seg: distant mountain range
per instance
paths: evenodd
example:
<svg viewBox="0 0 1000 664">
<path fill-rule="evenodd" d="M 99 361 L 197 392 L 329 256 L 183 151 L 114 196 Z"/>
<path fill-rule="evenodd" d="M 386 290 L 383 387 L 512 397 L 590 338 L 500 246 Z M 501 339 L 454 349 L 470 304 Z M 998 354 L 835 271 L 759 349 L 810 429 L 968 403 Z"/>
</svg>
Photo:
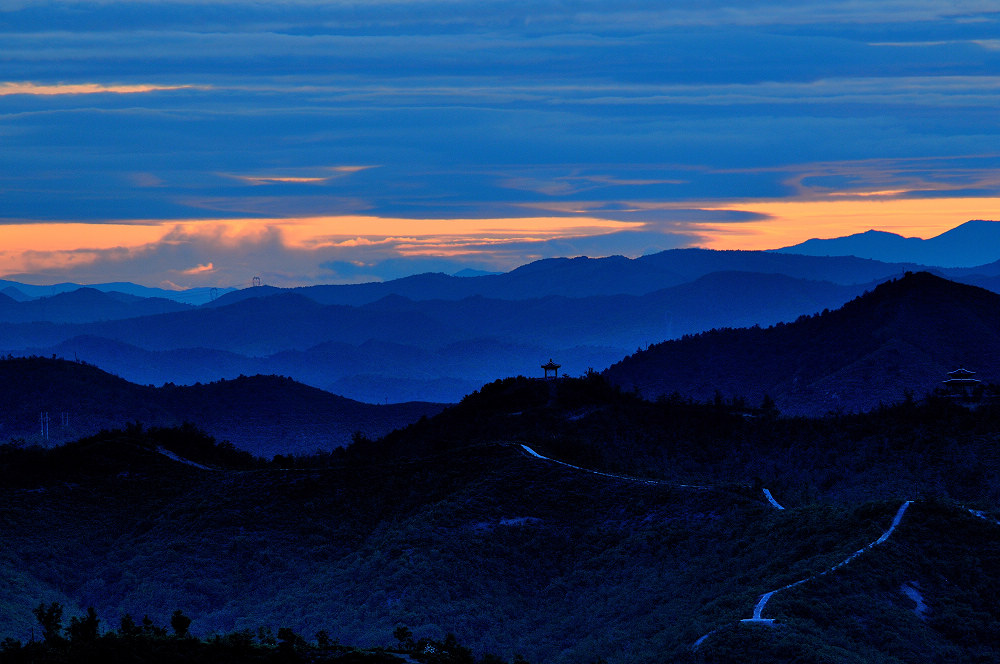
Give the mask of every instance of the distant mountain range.
<svg viewBox="0 0 1000 664">
<path fill-rule="evenodd" d="M 513 375 L 538 375 L 540 364 L 552 357 L 570 376 L 607 367 L 638 348 L 716 328 L 766 326 L 839 307 L 882 281 L 924 269 L 950 279 L 1000 291 L 1000 260 L 971 268 L 925 267 L 915 263 L 889 263 L 851 256 L 811 256 L 779 252 L 676 249 L 634 259 L 619 257 L 540 260 L 506 273 L 462 277 L 426 273 L 382 283 L 317 286 L 287 289 L 263 286 L 223 293 L 199 306 L 158 297 L 140 297 L 119 283 L 31 298 L 41 288 L 6 282 L 6 295 L 0 294 L 0 353 L 80 358 L 139 384 L 208 382 L 245 375 L 286 375 L 320 389 L 370 403 L 418 401 L 453 402 L 495 378 Z M 966 240 L 996 228 L 996 222 L 970 222 L 952 232 Z"/>
<path fill-rule="evenodd" d="M 200 287 L 180 290 L 171 290 L 144 286 L 128 282 L 118 282 L 84 285 L 73 283 L 63 283 L 47 285 L 36 285 L 0 279 L 0 293 L 18 301 L 49 297 L 78 290 L 82 288 L 89 288 L 103 292 L 134 296 L 142 298 L 161 298 L 191 305 L 199 305 L 207 303 L 217 297 L 236 289 L 224 288 Z"/>
<path fill-rule="evenodd" d="M 20 300 L 0 292 L 0 323 L 25 323 L 39 321 L 47 321 L 57 323 L 84 323 L 108 320 L 115 320 L 182 311 L 192 309 L 191 305 L 160 297 L 143 297 L 117 292 L 106 292 L 93 288 L 86 287 L 41 298 Z"/>
<path fill-rule="evenodd" d="M 904 263 L 908 262 L 945 267 L 974 267 L 997 261 L 1000 256 L 1000 221 L 973 220 L 932 238 L 926 239 L 906 237 L 891 233 L 873 230 L 844 237 L 829 239 L 812 239 L 800 244 L 776 250 L 777 252 L 813 256 L 851 256 L 893 263 Z"/>
<path fill-rule="evenodd" d="M 355 432 L 374 438 L 441 411 L 441 404 L 417 403 L 374 405 L 346 399 L 279 376 L 257 376 L 185 386 L 166 385 L 159 388 L 133 384 L 90 365 L 65 360 L 37 357 L 0 359 L 0 437 L 5 440 L 20 439 L 35 443 L 56 444 L 139 422 L 146 426 L 174 426 L 190 422 L 209 434 L 257 456 L 269 458 L 276 454 L 308 454 L 347 445 Z"/>
<path fill-rule="evenodd" d="M 644 295 L 693 281 L 716 272 L 738 272 L 785 275 L 793 278 L 847 285 L 879 281 L 926 266 L 914 264 L 887 264 L 876 261 L 851 257 L 812 257 L 757 251 L 718 251 L 702 249 L 674 249 L 632 259 L 619 256 L 600 258 L 577 257 L 539 260 L 502 274 L 460 278 L 437 273 L 421 274 L 385 282 L 360 284 L 313 286 L 291 290 L 323 304 L 360 305 L 372 303 L 388 296 L 399 296 L 414 300 L 458 300 L 476 296 L 492 299 L 527 300 L 555 296 L 574 298 L 620 295 Z M 215 301 L 215 306 L 221 306 L 250 297 L 272 295 L 282 290 L 270 287 L 260 287 L 226 294 Z M 1000 275 L 999 264 L 986 274 Z"/>
<path fill-rule="evenodd" d="M 412 300 L 396 294 L 363 305 L 324 304 L 306 296 L 318 292 L 305 289 L 237 300 L 231 303 L 102 322 L 67 322 L 63 307 L 60 322 L 7 323 L 0 326 L 0 349 L 16 354 L 53 355 L 91 362 L 136 383 L 203 382 L 257 373 L 287 375 L 311 385 L 368 402 L 454 401 L 496 377 L 538 373 L 540 364 L 553 357 L 571 374 L 603 368 L 637 348 L 659 341 L 716 327 L 770 324 L 841 304 L 872 284 L 845 285 L 799 279 L 779 274 L 715 272 L 683 284 L 639 295 L 548 296 L 517 300 L 472 296 L 457 300 Z M 96 299 L 94 291 L 75 295 L 88 301 Z"/>
<path fill-rule="evenodd" d="M 757 406 L 767 394 L 783 412 L 791 414 L 821 414 L 832 411 L 857 412 L 903 400 L 908 392 L 919 397 L 940 386 L 950 371 L 964 367 L 978 373 L 979 380 L 1000 384 L 1000 295 L 978 288 L 952 282 L 927 273 L 914 273 L 886 283 L 835 310 L 766 329 L 754 328 L 717 330 L 657 344 L 622 360 L 605 371 L 610 380 L 626 389 L 634 389 L 649 398 L 676 393 L 699 400 L 710 400 L 717 394 L 725 398 L 742 397 Z"/>
<path fill-rule="evenodd" d="M 103 373 L 93 389 L 74 379 L 80 391 L 104 395 L 109 405 L 94 409 L 99 426 L 120 425 L 134 419 L 169 424 L 190 419 L 211 383 L 213 392 L 260 393 L 253 403 L 282 403 L 299 414 L 284 414 L 281 431 L 268 431 L 267 417 L 255 429 L 276 439 L 273 449 L 294 447 L 314 436 L 319 448 L 344 443 L 356 429 L 371 434 L 420 416 L 422 406 L 400 418 L 372 407 L 328 394 L 366 395 L 369 402 L 426 401 L 428 393 L 454 401 L 498 377 L 541 374 L 538 366 L 547 359 L 573 357 L 597 368 L 613 364 L 606 372 L 611 381 L 649 397 L 678 393 L 696 400 L 741 397 L 756 405 L 768 394 L 783 412 L 801 414 L 863 410 L 935 389 L 951 370 L 963 367 L 979 372 L 982 380 L 1000 382 L 1000 295 L 919 271 L 868 289 L 759 273 L 717 272 L 686 284 L 640 296 L 550 297 L 519 301 L 478 298 L 418 302 L 396 295 L 362 306 L 324 305 L 295 292 L 164 314 L 87 324 L 3 324 L 0 333 L 7 344 L 47 338 L 54 344 L 27 349 L 36 355 L 66 357 L 96 364 L 136 384 Z M 232 413 L 200 411 L 194 421 L 222 439 L 240 436 L 235 402 L 245 397 L 217 396 L 208 401 L 234 403 Z M 10 436 L 35 432 L 37 412 L 70 408 L 36 400 L 24 410 Z M 298 385 L 292 398 L 287 383 L 267 383 L 273 394 L 243 375 L 287 375 L 328 392 Z M 23 378 L 7 377 L 9 404 L 25 391 Z M 308 433 L 309 420 L 338 420 L 316 435 Z M 31 371 L 32 380 L 61 384 L 43 372 Z M 641 349 L 622 360 L 626 343 Z M 152 388 L 165 383 L 195 386 Z M 636 340 L 668 339 L 651 345 Z M 72 404 L 72 394 L 55 400 Z M 337 417 L 308 415 L 333 411 Z"/>
</svg>

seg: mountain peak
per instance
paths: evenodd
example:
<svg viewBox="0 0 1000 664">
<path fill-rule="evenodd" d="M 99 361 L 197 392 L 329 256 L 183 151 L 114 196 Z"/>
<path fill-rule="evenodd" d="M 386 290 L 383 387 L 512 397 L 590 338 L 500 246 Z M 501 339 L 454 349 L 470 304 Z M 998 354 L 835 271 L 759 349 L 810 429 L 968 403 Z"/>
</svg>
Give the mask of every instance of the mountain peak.
<svg viewBox="0 0 1000 664">
<path fill-rule="evenodd" d="M 799 244 L 773 250 L 779 253 L 788 253 L 815 256 L 852 256 L 892 263 L 912 263 L 945 267 L 974 267 L 994 262 L 1000 259 L 1000 221 L 972 220 L 927 240 L 914 237 L 905 237 L 889 232 L 872 230 L 843 237 L 824 239 L 811 239 Z"/>
<path fill-rule="evenodd" d="M 654 345 L 627 358 L 606 370 L 610 380 L 626 389 L 635 388 L 648 398 L 677 392 L 699 400 L 710 400 L 714 394 L 744 398 L 753 405 L 767 395 L 786 413 L 820 415 L 830 411 L 862 411 L 901 400 L 907 392 L 921 396 L 939 387 L 947 372 L 963 365 L 981 373 L 984 380 L 995 382 L 1000 375 L 1000 295 L 977 287 L 956 283 L 927 272 L 913 272 L 880 285 L 838 309 L 765 329 L 757 328 L 716 330 Z"/>
</svg>

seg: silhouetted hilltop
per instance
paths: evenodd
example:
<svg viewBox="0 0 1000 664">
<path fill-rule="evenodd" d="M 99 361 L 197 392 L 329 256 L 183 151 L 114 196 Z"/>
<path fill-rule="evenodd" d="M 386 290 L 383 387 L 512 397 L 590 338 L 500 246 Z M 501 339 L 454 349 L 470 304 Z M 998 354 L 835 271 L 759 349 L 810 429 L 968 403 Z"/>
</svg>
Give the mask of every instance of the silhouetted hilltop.
<svg viewBox="0 0 1000 664">
<path fill-rule="evenodd" d="M 174 426 L 186 422 L 193 423 L 213 436 L 259 456 L 270 458 L 275 454 L 307 454 L 348 444 L 355 432 L 375 437 L 440 411 L 441 404 L 409 403 L 384 406 L 357 402 L 277 376 L 254 376 L 187 386 L 165 385 L 161 387 L 137 385 L 87 364 L 57 359 L 32 357 L 0 360 L 0 437 L 52 444 L 94 434 L 100 430 L 140 423 L 149 426 Z"/>
<path fill-rule="evenodd" d="M 772 397 L 782 411 L 793 413 L 821 413 L 831 410 L 863 410 L 902 399 L 908 391 L 919 396 L 939 386 L 948 371 L 963 367 L 980 372 L 979 379 L 996 382 L 1000 375 L 1000 295 L 924 273 L 914 273 L 881 285 L 837 310 L 764 329 L 719 329 L 652 346 L 610 367 L 606 373 L 612 382 L 650 397 L 678 392 L 699 399 L 738 396 L 758 404 L 765 394 Z"/>
<path fill-rule="evenodd" d="M 114 320 L 191 310 L 189 305 L 158 297 L 145 297 L 113 292 L 103 292 L 93 288 L 81 288 L 50 296 L 24 301 L 17 301 L 6 296 L 0 302 L 0 323 L 23 323 L 39 321 L 58 323 L 84 323 L 108 320 Z"/>
<path fill-rule="evenodd" d="M 799 244 L 776 250 L 780 252 L 815 256 L 852 256 L 877 260 L 892 263 L 914 263 L 945 267 L 971 267 L 996 262 L 1000 253 L 1000 221 L 971 220 L 937 236 L 927 239 L 905 237 L 892 233 L 872 230 L 844 237 L 828 239 L 811 239 Z"/>
</svg>

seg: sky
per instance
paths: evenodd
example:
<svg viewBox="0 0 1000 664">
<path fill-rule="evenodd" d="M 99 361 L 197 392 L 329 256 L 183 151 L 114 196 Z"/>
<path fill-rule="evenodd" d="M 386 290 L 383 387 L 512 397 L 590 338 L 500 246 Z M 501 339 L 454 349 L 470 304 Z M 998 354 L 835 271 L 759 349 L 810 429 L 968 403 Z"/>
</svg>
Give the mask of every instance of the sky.
<svg viewBox="0 0 1000 664">
<path fill-rule="evenodd" d="M 2 0 L 0 15 L 0 276 L 30 283 L 127 281 L 166 288 L 247 286 L 257 277 L 275 287 L 380 280 L 426 271 L 505 270 L 548 256 L 641 255 L 672 248 L 767 249 L 873 229 L 929 238 L 971 219 L 1000 219 L 1000 13 L 994 0 L 531 0 L 94 0 L 86 2 Z"/>
</svg>

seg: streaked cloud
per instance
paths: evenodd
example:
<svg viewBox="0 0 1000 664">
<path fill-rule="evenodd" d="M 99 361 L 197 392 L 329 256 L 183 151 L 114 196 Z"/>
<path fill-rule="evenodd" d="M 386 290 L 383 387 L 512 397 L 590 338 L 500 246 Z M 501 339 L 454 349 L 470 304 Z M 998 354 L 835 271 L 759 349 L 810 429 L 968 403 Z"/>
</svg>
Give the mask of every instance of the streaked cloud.
<svg viewBox="0 0 1000 664">
<path fill-rule="evenodd" d="M 932 233 L 964 222 L 963 214 L 997 217 L 989 207 L 1000 195 L 1000 154 L 994 149 L 1000 86 L 999 16 L 992 0 L 763 0 L 749 4 L 732 0 L 625 1 L 433 0 L 312 1 L 186 0 L 10 1 L 0 6 L 5 83 L 0 83 L 0 191 L 0 271 L 61 279 L 97 275 L 155 283 L 236 285 L 256 273 L 287 284 L 397 276 L 406 269 L 505 269 L 534 258 L 572 253 L 633 255 L 678 246 L 792 245 L 802 233 L 837 234 L 877 227 Z"/>
<path fill-rule="evenodd" d="M 179 85 L 129 84 L 109 84 L 87 83 L 39 84 L 28 82 L 10 82 L 0 82 L 0 96 L 17 95 L 51 96 L 64 95 L 109 94 L 134 94 L 187 89 L 207 89 L 208 86 Z"/>
<path fill-rule="evenodd" d="M 209 263 L 202 265 L 198 265 L 192 268 L 185 270 L 181 270 L 180 273 L 187 276 L 202 275 L 208 273 L 214 272 L 215 268 L 213 263 Z"/>
<path fill-rule="evenodd" d="M 274 184 L 325 184 L 332 180 L 350 175 L 374 167 L 370 166 L 336 166 L 320 169 L 326 174 L 316 174 L 312 175 L 287 173 L 266 175 L 251 175 L 227 174 L 227 176 L 254 186 Z"/>
</svg>

